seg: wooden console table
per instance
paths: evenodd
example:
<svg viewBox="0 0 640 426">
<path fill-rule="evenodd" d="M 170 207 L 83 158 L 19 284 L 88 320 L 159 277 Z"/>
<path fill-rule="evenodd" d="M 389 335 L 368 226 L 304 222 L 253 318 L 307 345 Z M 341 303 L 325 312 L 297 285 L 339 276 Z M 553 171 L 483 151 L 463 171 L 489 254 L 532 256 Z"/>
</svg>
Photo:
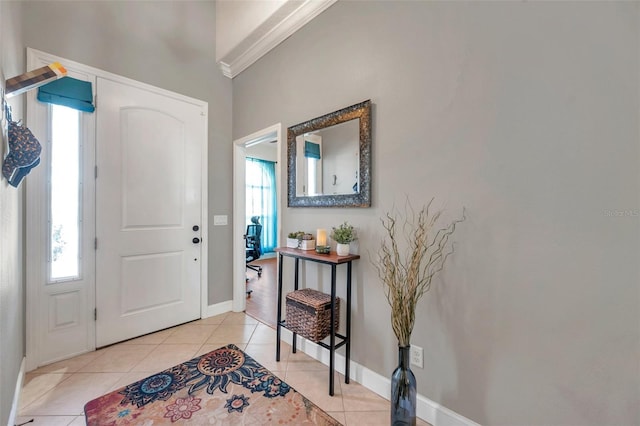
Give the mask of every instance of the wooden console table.
<svg viewBox="0 0 640 426">
<path fill-rule="evenodd" d="M 280 350 L 281 328 L 286 326 L 286 322 L 282 318 L 282 299 L 283 285 L 282 280 L 283 260 L 284 256 L 295 258 L 294 290 L 299 290 L 299 259 L 330 265 L 331 267 L 331 304 L 330 340 L 329 344 L 322 342 L 317 342 L 317 344 L 329 350 L 330 354 L 329 377 L 329 395 L 334 396 L 334 390 L 335 350 L 344 345 L 346 346 L 345 367 L 345 383 L 349 383 L 350 354 L 351 310 L 351 289 L 352 261 L 359 259 L 359 255 L 338 256 L 334 251 L 329 254 L 319 254 L 312 250 L 303 250 L 283 247 L 275 249 L 279 256 L 278 275 L 277 317 L 276 328 L 277 335 L 276 350 L 276 361 L 280 362 Z M 347 277 L 346 288 L 347 292 L 346 309 L 346 331 L 345 335 L 338 334 L 335 325 L 334 311 L 336 296 L 336 269 L 339 264 L 347 264 Z M 294 331 L 292 351 L 296 352 L 296 335 Z M 336 344 L 336 337 L 341 340 Z"/>
</svg>

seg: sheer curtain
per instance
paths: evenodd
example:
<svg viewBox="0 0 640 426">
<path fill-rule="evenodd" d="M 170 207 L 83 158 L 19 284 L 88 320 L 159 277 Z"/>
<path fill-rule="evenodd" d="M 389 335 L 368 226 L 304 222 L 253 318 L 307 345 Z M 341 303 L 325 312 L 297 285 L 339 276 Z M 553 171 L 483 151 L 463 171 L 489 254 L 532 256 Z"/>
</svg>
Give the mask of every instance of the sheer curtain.
<svg viewBox="0 0 640 426">
<path fill-rule="evenodd" d="M 277 242 L 276 180 L 275 177 L 275 162 L 246 157 L 246 223 L 250 224 L 251 217 L 256 216 L 260 217 L 260 224 L 263 224 L 261 239 L 262 253 L 274 252 Z"/>
</svg>

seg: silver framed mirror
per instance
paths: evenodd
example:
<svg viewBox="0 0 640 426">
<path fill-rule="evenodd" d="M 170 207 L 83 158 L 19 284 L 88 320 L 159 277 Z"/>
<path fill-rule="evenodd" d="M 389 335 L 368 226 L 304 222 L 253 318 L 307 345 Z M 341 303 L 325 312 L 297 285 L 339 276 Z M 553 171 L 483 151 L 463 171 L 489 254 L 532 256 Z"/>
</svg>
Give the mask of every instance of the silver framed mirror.
<svg viewBox="0 0 640 426">
<path fill-rule="evenodd" d="M 367 100 L 362 102 L 290 127 L 287 132 L 288 184 L 288 207 L 371 207 L 371 101 Z"/>
</svg>

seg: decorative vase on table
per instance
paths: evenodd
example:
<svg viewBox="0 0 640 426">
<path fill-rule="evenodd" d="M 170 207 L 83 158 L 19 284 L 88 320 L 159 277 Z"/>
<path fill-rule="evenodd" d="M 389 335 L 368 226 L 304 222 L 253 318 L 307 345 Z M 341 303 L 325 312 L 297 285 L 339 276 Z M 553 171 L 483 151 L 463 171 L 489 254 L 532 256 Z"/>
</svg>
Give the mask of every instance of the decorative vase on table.
<svg viewBox="0 0 640 426">
<path fill-rule="evenodd" d="M 345 244 L 337 243 L 336 250 L 337 255 L 340 256 L 345 256 L 349 255 L 350 245 L 349 243 Z"/>
<path fill-rule="evenodd" d="M 410 346 L 399 346 L 399 365 L 394 371 L 391 378 L 391 402 L 390 425 L 395 426 L 416 425 L 416 400 L 417 394 L 415 377 L 410 368 Z"/>
</svg>

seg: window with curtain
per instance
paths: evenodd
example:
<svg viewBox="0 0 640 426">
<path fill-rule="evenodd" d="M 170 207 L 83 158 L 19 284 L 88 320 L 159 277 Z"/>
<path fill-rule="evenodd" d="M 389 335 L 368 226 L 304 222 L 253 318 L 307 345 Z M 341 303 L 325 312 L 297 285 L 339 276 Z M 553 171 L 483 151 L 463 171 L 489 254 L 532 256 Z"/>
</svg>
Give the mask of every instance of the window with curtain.
<svg viewBox="0 0 640 426">
<path fill-rule="evenodd" d="M 275 174 L 275 162 L 247 157 L 246 162 L 246 224 L 250 224 L 252 216 L 258 216 L 262 225 L 261 245 L 263 253 L 273 252 L 276 247 L 277 241 L 276 181 Z"/>
</svg>

